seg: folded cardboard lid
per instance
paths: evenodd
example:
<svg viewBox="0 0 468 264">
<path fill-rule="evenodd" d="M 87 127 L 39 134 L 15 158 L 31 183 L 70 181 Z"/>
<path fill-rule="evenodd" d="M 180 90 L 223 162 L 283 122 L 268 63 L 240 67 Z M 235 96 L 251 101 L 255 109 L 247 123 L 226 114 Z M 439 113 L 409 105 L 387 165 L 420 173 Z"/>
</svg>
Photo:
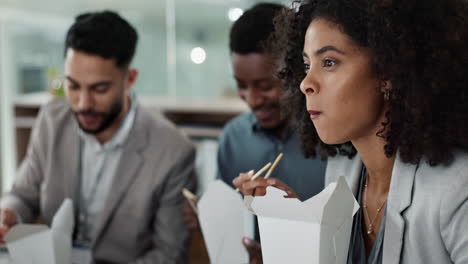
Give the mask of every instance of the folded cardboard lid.
<svg viewBox="0 0 468 264">
<path fill-rule="evenodd" d="M 49 230 L 49 229 L 46 225 L 28 224 L 20 224 L 11 228 L 7 234 L 6 234 L 4 239 L 6 243 L 10 243 L 33 234 Z"/>
<path fill-rule="evenodd" d="M 73 232 L 74 228 L 74 212 L 73 203 L 71 199 L 67 198 L 62 203 L 62 204 L 58 210 L 55 214 L 52 220 L 51 228 L 54 232 L 58 232 L 66 234 L 71 236 Z"/>
<path fill-rule="evenodd" d="M 267 193 L 265 196 L 249 197 L 245 197 L 246 206 L 252 210 L 257 215 L 263 217 L 269 217 L 282 219 L 315 223 L 320 224 L 324 224 L 335 227 L 339 227 L 346 218 L 352 217 L 359 207 L 343 176 L 339 177 L 338 181 L 329 185 L 320 193 L 303 202 L 294 198 L 285 198 L 286 193 L 279 189 L 272 187 L 267 187 Z"/>
</svg>

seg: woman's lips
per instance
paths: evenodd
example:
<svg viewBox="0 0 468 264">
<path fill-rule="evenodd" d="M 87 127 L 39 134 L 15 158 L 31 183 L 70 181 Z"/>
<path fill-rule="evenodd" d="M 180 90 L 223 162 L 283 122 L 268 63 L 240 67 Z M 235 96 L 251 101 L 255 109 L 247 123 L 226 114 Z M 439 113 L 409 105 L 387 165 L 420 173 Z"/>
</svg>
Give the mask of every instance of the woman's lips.
<svg viewBox="0 0 468 264">
<path fill-rule="evenodd" d="M 321 111 L 312 110 L 308 110 L 308 112 L 310 115 L 311 120 L 317 119 L 321 113 Z"/>
</svg>

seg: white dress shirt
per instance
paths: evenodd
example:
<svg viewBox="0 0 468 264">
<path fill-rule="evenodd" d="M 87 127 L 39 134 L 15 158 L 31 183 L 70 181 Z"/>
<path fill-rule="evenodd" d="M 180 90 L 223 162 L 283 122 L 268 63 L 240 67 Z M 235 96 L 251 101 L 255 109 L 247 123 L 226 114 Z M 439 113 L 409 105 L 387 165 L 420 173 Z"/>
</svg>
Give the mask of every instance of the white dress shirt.
<svg viewBox="0 0 468 264">
<path fill-rule="evenodd" d="M 79 207 L 79 230 L 78 243 L 88 244 L 94 239 L 96 224 L 100 213 L 104 207 L 110 189 L 122 154 L 123 145 L 127 138 L 135 120 L 136 108 L 136 100 L 132 99 L 131 106 L 116 134 L 107 142 L 102 144 L 92 135 L 86 133 L 80 129 L 79 133 L 81 140 L 81 170 L 80 168 L 81 185 Z"/>
</svg>

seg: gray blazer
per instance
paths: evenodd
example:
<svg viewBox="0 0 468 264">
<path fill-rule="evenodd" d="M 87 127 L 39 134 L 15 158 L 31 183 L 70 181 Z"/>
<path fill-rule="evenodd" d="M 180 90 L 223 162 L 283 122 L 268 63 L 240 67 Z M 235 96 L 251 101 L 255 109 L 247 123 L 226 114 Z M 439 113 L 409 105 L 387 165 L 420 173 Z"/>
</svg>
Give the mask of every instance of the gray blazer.
<svg viewBox="0 0 468 264">
<path fill-rule="evenodd" d="M 134 125 L 124 146 L 120 163 L 107 199 L 106 205 L 100 217 L 96 238 L 92 245 L 93 259 L 109 263 L 169 263 L 182 263 L 186 260 L 188 233 L 183 223 L 181 212 L 182 197 L 181 192 L 182 187 L 194 189 L 196 180 L 194 170 L 195 149 L 193 145 L 184 137 L 166 120 L 148 112 L 138 105 Z M 79 177 L 78 172 L 80 139 L 77 133 L 78 125 L 67 103 L 62 99 L 57 99 L 42 108 L 32 134 L 27 154 L 18 171 L 12 191 L 1 199 L 1 207 L 15 209 L 24 222 L 31 222 L 38 218 L 50 225 L 52 218 L 64 199 L 68 197 L 77 202 L 79 198 Z"/>
<path fill-rule="evenodd" d="M 403 163 L 397 155 L 393 170 L 388 199 L 384 242 L 383 247 L 383 264 L 401 263 L 408 264 L 440 264 L 451 263 L 464 264 L 468 263 L 468 153 L 459 152 L 455 156 L 455 161 L 449 166 L 442 166 L 430 167 L 425 160 L 416 165 Z M 357 156 L 351 160 L 345 157 L 330 158 L 328 162 L 326 177 L 327 184 L 334 181 L 340 176 L 345 176 L 352 190 L 356 195 L 361 168 L 361 159 Z"/>
</svg>

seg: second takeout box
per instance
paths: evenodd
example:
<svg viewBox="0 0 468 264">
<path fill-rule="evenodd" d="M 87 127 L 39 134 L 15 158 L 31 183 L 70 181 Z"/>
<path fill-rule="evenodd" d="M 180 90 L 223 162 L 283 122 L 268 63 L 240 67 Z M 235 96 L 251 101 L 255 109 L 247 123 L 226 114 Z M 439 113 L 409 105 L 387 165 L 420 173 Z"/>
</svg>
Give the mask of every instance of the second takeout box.
<svg viewBox="0 0 468 264">
<path fill-rule="evenodd" d="M 212 264 L 239 264 L 248 263 L 249 256 L 241 241 L 244 234 L 246 224 L 244 218 L 246 213 L 250 214 L 246 209 L 244 205 L 240 194 L 220 180 L 212 182 L 209 186 L 207 190 L 198 203 L 198 217 L 210 260 Z"/>
<path fill-rule="evenodd" d="M 43 264 L 71 264 L 72 235 L 74 224 L 73 202 L 69 199 L 65 199 L 61 206 L 53 218 L 51 228 L 44 225 L 22 224 L 16 225 L 6 234 L 5 239 L 9 253 L 14 264 L 30 264 L 34 263 Z"/>
<path fill-rule="evenodd" d="M 329 185 L 319 194 L 303 202 L 294 198 L 285 198 L 286 192 L 273 187 L 268 187 L 266 196 L 247 196 L 243 199 L 246 205 L 258 218 L 263 258 L 264 263 L 270 264 L 285 263 L 329 264 L 333 263 L 342 264 L 346 263 L 353 218 L 359 207 L 343 176 L 337 182 Z"/>
</svg>

